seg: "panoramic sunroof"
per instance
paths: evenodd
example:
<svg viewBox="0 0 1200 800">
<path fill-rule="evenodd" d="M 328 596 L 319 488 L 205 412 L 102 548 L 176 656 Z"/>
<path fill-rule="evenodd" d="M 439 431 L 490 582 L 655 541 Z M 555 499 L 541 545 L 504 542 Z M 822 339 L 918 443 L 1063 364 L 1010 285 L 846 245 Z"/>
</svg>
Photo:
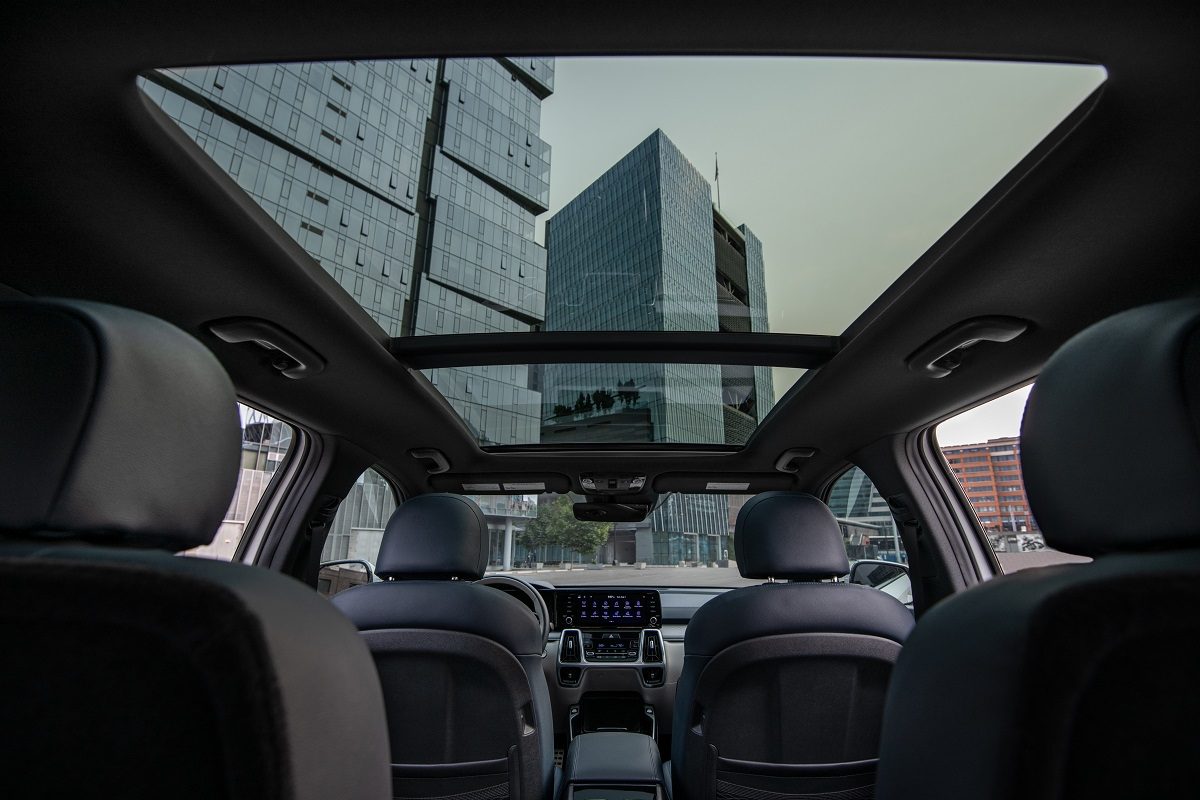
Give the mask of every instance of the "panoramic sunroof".
<svg viewBox="0 0 1200 800">
<path fill-rule="evenodd" d="M 498 57 L 216 66 L 158 70 L 141 77 L 139 85 L 393 337 L 459 333 L 620 330 L 839 333 L 1106 78 L 1102 66 L 939 60 L 771 58 L 516 58 Z M 468 396 L 467 381 L 482 380 L 482 367 L 441 370 L 437 385 L 485 444 L 530 444 L 563 432 L 555 406 L 575 406 L 579 394 L 613 392 L 630 378 L 660 405 L 705 403 L 693 389 L 707 382 L 706 398 L 727 395 L 729 368 L 670 365 L 640 376 L 599 373 L 581 385 L 569 366 L 514 372 L 503 401 Z M 521 434 L 479 424 L 470 415 L 506 408 L 516 393 L 527 408 Z M 709 425 L 655 423 L 651 441 L 714 443 Z M 794 370 L 766 370 L 756 382 L 779 398 L 799 375 Z M 542 390 L 556 373 L 575 399 Z M 743 434 L 721 433 L 727 444 L 745 441 Z"/>
<path fill-rule="evenodd" d="M 734 365 L 635 363 L 605 364 L 601 363 L 503 365 L 426 369 L 421 372 L 453 406 L 481 446 L 570 445 L 584 443 L 743 445 L 777 401 L 771 367 Z M 803 371 L 789 370 L 790 375 L 799 376 Z"/>
</svg>

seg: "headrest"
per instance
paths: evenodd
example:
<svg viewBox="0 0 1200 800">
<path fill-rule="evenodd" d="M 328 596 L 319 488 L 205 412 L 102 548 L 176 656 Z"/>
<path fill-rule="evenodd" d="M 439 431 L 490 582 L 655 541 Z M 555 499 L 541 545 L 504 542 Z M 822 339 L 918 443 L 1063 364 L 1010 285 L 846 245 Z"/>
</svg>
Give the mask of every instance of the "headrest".
<svg viewBox="0 0 1200 800">
<path fill-rule="evenodd" d="M 740 574 L 747 578 L 767 578 L 809 580 L 841 576 L 848 573 L 849 565 L 841 530 L 829 507 L 814 496 L 804 493 L 779 491 L 759 494 L 749 500 L 740 510 L 735 525 L 735 538 L 737 562 Z"/>
<path fill-rule="evenodd" d="M 169 324 L 140 312 L 76 300 L 0 301 L 0 498 L 0 536 L 30 538 L 72 538 L 107 544 L 182 550 L 210 542 L 227 509 L 237 477 L 241 436 L 235 394 L 230 380 L 214 356 L 196 340 Z"/>
<path fill-rule="evenodd" d="M 1109 552 L 1200 546 L 1200 300 L 1188 299 L 1157 304 L 1126 311 L 1094 325 L 1071 339 L 1047 363 L 1028 398 L 1022 428 L 1022 466 L 1030 504 L 1048 545 L 1067 552 L 1093 556 Z"/>
<path fill-rule="evenodd" d="M 416 496 L 402 503 L 391 516 L 385 528 L 376 564 L 376 574 L 385 578 L 403 579 L 408 578 L 477 580 L 483 576 L 488 562 L 490 540 L 486 520 L 478 506 L 468 498 L 451 493 L 435 493 Z"/>
</svg>

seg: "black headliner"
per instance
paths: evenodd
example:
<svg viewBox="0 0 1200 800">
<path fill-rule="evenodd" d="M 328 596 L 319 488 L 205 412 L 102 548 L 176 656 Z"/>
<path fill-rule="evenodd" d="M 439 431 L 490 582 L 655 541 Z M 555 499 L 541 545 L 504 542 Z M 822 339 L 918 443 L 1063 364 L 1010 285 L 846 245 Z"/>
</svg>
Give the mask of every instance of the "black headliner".
<svg viewBox="0 0 1200 800">
<path fill-rule="evenodd" d="M 783 449 L 807 445 L 820 449 L 794 480 L 808 488 L 870 442 L 923 425 L 1032 377 L 1059 343 L 1094 320 L 1134 304 L 1198 291 L 1197 248 L 1200 33 L 1195 9 L 1172 3 L 1110 8 L 1094 3 L 895 2 L 691 3 L 563 3 L 549 8 L 516 3 L 333 3 L 303 0 L 285 4 L 181 4 L 129 2 L 27 9 L 3 20 L 6 91 L 0 149 L 9 200 L 7 251 L 0 281 L 24 292 L 102 299 L 155 313 L 199 335 L 228 367 L 244 396 L 300 423 L 364 446 L 410 491 L 426 490 L 424 470 L 406 455 L 410 448 L 438 447 L 458 473 L 589 472 L 609 463 L 650 472 L 770 472 Z M 142 98 L 132 82 L 140 71 L 162 65 L 408 55 L 626 53 L 652 52 L 919 55 L 1078 61 L 1105 64 L 1110 79 L 1091 112 L 1074 133 L 1047 154 L 1028 177 L 989 194 L 976 214 L 953 229 L 848 330 L 839 355 L 778 407 L 746 448 L 738 453 L 483 452 L 446 404 L 388 355 L 384 334 L 334 282 L 168 120 Z M 903 359 L 925 341 L 963 318 L 998 314 L 1029 319 L 1033 329 L 1013 343 L 980 350 L 947 380 L 932 380 L 907 371 Z M 201 329 L 205 321 L 232 316 L 266 317 L 298 335 L 329 360 L 323 374 L 298 382 L 279 377 L 248 349 L 219 342 Z"/>
</svg>

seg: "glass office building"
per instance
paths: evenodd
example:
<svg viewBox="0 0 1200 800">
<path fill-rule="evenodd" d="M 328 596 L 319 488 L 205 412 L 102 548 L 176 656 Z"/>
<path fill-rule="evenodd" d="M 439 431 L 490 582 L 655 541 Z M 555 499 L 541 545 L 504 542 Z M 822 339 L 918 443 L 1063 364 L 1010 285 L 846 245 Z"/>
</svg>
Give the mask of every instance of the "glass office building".
<svg viewBox="0 0 1200 800">
<path fill-rule="evenodd" d="M 641 330 L 668 331 L 767 331 L 762 242 L 745 226 L 735 227 L 713 206 L 711 185 L 662 131 L 658 129 L 547 221 L 546 238 L 548 254 L 545 329 L 551 331 Z M 544 368 L 541 443 L 603 441 L 609 431 L 619 431 L 621 440 L 672 443 L 742 444 L 775 402 L 769 368 L 675 364 L 553 364 Z M 727 544 L 729 509 L 725 496 L 672 496 L 635 531 L 637 560 L 658 563 L 722 560 Z M 588 402 L 598 392 L 621 396 L 620 404 Z M 629 531 L 617 530 L 613 537 L 627 536 Z"/>
<path fill-rule="evenodd" d="M 543 321 L 547 252 L 534 241 L 534 218 L 548 208 L 550 148 L 540 137 L 541 102 L 554 91 L 553 59 L 552 58 L 415 59 L 178 68 L 147 73 L 140 87 L 392 336 L 529 330 Z M 429 376 L 484 444 L 537 441 L 541 402 L 525 366 L 434 370 Z"/>
</svg>

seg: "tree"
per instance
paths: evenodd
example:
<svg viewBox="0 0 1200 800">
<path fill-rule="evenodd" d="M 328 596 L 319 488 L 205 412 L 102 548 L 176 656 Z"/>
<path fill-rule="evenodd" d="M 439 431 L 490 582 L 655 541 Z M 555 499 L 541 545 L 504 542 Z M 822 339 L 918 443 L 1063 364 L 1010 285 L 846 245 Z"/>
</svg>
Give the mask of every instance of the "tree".
<svg viewBox="0 0 1200 800">
<path fill-rule="evenodd" d="M 595 554 L 598 548 L 607 541 L 612 527 L 611 523 L 582 522 L 574 517 L 571 500 L 566 496 L 560 496 L 552 502 L 539 506 L 537 517 L 528 523 L 521 537 L 521 543 L 529 549 L 557 545 L 585 554 Z"/>
<path fill-rule="evenodd" d="M 553 417 L 557 418 L 570 416 L 572 413 L 571 407 L 563 404 L 555 404 L 553 408 Z"/>
<path fill-rule="evenodd" d="M 612 409 L 616 402 L 614 395 L 606 388 L 596 389 L 592 394 L 591 398 L 596 408 L 605 411 Z"/>
<path fill-rule="evenodd" d="M 617 399 L 621 401 L 627 409 L 637 403 L 640 398 L 640 392 L 635 388 L 636 384 L 633 378 L 618 383 Z"/>
<path fill-rule="evenodd" d="M 592 411 L 594 407 L 592 400 L 589 396 L 581 392 L 578 397 L 574 405 L 574 412 L 580 414 L 588 413 Z"/>
<path fill-rule="evenodd" d="M 529 551 L 536 552 L 543 547 L 561 544 L 563 524 L 561 515 L 553 504 L 539 504 L 537 516 L 526 524 L 525 528 L 518 538 L 519 543 Z"/>
<path fill-rule="evenodd" d="M 607 542 L 612 528 L 612 523 L 604 523 L 576 520 L 572 517 L 574 524 L 568 529 L 566 538 L 563 543 L 565 547 L 576 551 L 583 555 L 590 555 L 594 562 L 599 548 Z"/>
</svg>

